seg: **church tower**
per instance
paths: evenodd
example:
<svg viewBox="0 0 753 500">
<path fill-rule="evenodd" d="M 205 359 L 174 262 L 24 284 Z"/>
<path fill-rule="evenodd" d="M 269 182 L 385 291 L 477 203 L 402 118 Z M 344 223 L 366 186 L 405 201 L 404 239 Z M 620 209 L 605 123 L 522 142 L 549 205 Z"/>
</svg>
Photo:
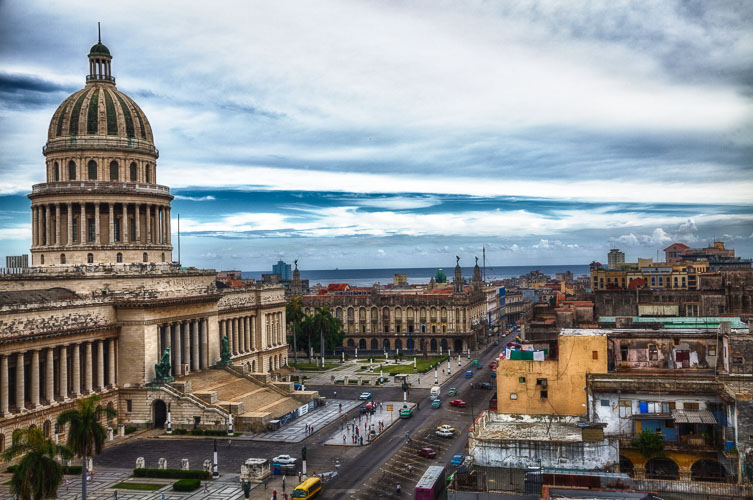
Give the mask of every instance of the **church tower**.
<svg viewBox="0 0 753 500">
<path fill-rule="evenodd" d="M 170 204 L 173 198 L 167 186 L 157 184 L 156 162 L 159 155 L 147 117 L 135 102 L 117 89 L 111 68 L 112 54 L 99 38 L 88 54 L 89 73 L 86 77 L 85 87 L 65 99 L 52 116 L 48 132 L 48 140 L 43 149 L 46 166 L 46 182 L 34 185 L 29 196 L 32 203 L 32 266 L 172 262 L 170 218 Z"/>
<path fill-rule="evenodd" d="M 459 261 L 460 257 L 456 255 L 456 266 L 454 270 L 453 293 L 456 294 L 462 294 L 464 291 L 464 284 L 462 274 L 462 270 L 459 265 Z"/>
</svg>

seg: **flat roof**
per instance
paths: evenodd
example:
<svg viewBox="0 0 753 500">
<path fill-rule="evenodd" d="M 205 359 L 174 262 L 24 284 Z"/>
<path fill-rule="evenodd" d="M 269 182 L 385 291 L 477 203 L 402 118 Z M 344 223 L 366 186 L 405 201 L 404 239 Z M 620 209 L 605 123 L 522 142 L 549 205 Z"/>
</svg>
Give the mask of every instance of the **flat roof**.
<svg viewBox="0 0 753 500">
<path fill-rule="evenodd" d="M 627 316 L 627 318 L 632 318 L 633 324 L 650 324 L 661 323 L 663 328 L 672 329 L 687 329 L 691 328 L 706 329 L 718 329 L 723 321 L 730 322 L 732 329 L 747 329 L 748 325 L 742 321 L 739 317 L 667 317 Z M 616 323 L 617 316 L 601 316 L 598 320 L 599 323 Z"/>
</svg>

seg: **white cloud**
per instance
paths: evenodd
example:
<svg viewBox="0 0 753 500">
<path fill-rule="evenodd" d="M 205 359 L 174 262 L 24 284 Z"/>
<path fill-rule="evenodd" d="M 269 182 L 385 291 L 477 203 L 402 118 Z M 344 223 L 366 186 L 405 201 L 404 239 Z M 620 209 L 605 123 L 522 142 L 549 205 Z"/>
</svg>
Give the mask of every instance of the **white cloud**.
<svg viewBox="0 0 753 500">
<path fill-rule="evenodd" d="M 385 257 L 386 253 L 383 249 L 382 250 L 381 248 L 376 251 L 376 255 L 378 258 L 382 258 Z"/>
<path fill-rule="evenodd" d="M 179 195 L 175 194 L 174 197 L 175 199 L 182 200 L 201 202 L 202 201 L 213 201 L 216 199 L 214 196 L 210 195 L 199 197 L 194 197 Z"/>
</svg>

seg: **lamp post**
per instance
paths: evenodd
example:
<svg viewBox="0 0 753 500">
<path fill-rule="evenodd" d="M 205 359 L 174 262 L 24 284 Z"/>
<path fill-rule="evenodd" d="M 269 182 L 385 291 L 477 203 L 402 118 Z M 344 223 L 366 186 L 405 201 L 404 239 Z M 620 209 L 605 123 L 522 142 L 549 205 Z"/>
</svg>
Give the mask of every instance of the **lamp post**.
<svg viewBox="0 0 753 500">
<path fill-rule="evenodd" d="M 231 405 L 228 405 L 228 430 L 227 428 L 228 435 L 232 435 L 234 431 L 233 430 L 233 421 Z"/>
<path fill-rule="evenodd" d="M 447 370 L 448 378 L 451 374 L 451 360 L 452 359 L 448 358 L 447 363 Z"/>
<path fill-rule="evenodd" d="M 435 377 L 434 384 L 437 385 L 438 385 L 438 365 L 435 365 Z"/>
<path fill-rule="evenodd" d="M 167 408 L 166 434 L 171 434 L 172 432 L 171 410 L 171 403 L 168 403 Z"/>
<path fill-rule="evenodd" d="M 212 470 L 212 474 L 213 478 L 218 478 L 219 475 L 218 470 L 218 456 L 217 445 L 217 441 L 215 438 L 214 442 L 213 461 Z"/>
</svg>

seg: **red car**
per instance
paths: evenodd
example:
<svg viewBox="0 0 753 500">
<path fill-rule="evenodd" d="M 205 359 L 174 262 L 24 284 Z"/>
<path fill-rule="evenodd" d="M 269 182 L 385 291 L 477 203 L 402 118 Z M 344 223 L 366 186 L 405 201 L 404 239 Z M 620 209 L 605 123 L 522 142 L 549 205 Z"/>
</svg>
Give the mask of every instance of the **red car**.
<svg viewBox="0 0 753 500">
<path fill-rule="evenodd" d="M 493 361 L 488 364 L 489 368 L 495 369 L 497 366 L 497 362 L 495 361 Z"/>
<path fill-rule="evenodd" d="M 424 457 L 428 458 L 432 458 L 436 457 L 437 453 L 431 448 L 425 447 L 427 448 L 422 448 L 418 450 L 418 455 Z"/>
<path fill-rule="evenodd" d="M 464 401 L 459 399 L 457 399 L 449 402 L 449 403 L 451 406 L 462 407 L 466 407 L 467 405 L 468 404 Z"/>
</svg>

